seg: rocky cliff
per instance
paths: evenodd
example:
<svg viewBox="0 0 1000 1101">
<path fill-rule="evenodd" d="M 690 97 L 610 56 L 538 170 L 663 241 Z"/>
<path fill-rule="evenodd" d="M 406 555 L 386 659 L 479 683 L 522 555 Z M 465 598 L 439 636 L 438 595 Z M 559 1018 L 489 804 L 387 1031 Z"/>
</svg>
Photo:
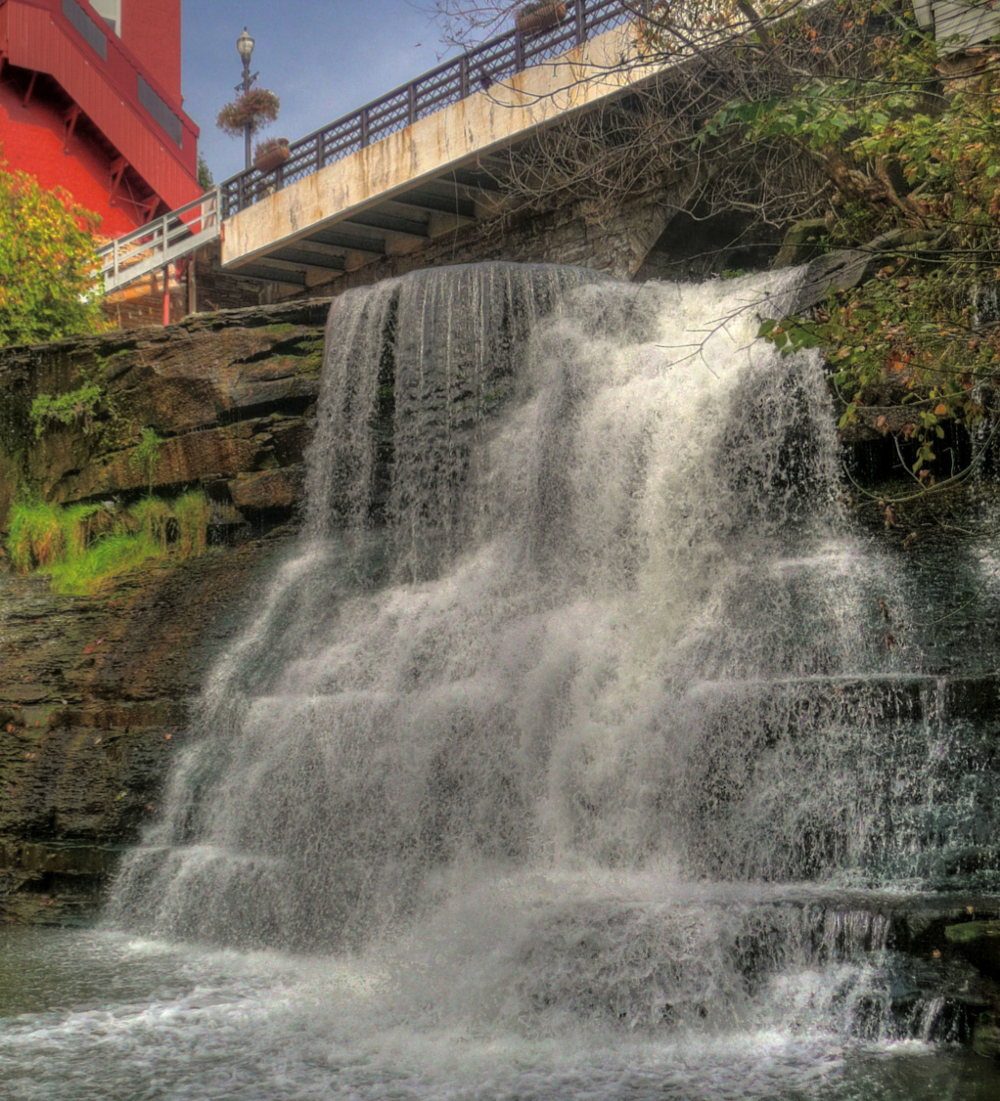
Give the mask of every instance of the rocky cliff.
<svg viewBox="0 0 1000 1101">
<path fill-rule="evenodd" d="M 64 923 L 90 916 L 123 847 L 133 842 L 155 807 L 172 756 L 182 751 L 189 707 L 217 650 L 231 637 L 268 564 L 294 534 L 303 481 L 303 455 L 318 387 L 328 301 L 199 315 L 163 330 L 146 330 L 6 351 L 0 362 L 0 525 L 18 492 L 62 504 L 101 501 L 120 508 L 151 490 L 166 495 L 201 486 L 211 501 L 208 553 L 184 562 L 168 557 L 117 578 L 86 597 L 53 594 L 44 575 L 20 576 L 0 559 L 0 918 Z M 39 420 L 35 398 L 89 390 L 89 398 L 57 418 Z"/>
</svg>

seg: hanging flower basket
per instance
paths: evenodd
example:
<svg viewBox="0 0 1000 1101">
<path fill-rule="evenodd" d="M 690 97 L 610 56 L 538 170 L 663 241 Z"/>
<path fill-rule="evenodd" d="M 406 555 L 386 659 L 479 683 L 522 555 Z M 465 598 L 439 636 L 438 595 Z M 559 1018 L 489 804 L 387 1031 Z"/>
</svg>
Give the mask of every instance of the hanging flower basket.
<svg viewBox="0 0 1000 1101">
<path fill-rule="evenodd" d="M 216 126 L 231 137 L 241 137 L 248 127 L 251 134 L 257 133 L 268 123 L 276 120 L 280 107 L 280 101 L 274 93 L 265 88 L 253 88 L 238 96 L 234 101 L 225 105 L 217 114 Z"/>
<path fill-rule="evenodd" d="M 522 35 L 529 35 L 538 33 L 556 26 L 565 18 L 567 10 L 567 4 L 561 0 L 540 0 L 535 3 L 529 3 L 519 10 L 515 22 L 516 30 Z"/>
<path fill-rule="evenodd" d="M 290 155 L 288 138 L 276 138 L 262 142 L 256 147 L 254 157 L 254 165 L 259 171 L 266 172 L 277 168 L 289 159 Z"/>
</svg>

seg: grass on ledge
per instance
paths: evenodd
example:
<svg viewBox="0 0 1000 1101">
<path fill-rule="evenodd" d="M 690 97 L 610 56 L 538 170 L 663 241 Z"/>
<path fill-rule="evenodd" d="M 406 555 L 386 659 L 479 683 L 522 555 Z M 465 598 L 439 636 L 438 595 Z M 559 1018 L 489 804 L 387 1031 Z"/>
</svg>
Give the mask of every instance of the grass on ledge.
<svg viewBox="0 0 1000 1101">
<path fill-rule="evenodd" d="M 142 566 L 165 560 L 180 561 L 205 552 L 211 507 L 206 495 L 197 489 L 170 501 L 149 495 L 125 511 L 102 505 L 78 505 L 67 507 L 36 502 L 15 504 L 10 515 L 8 545 L 12 564 L 20 573 L 38 572 L 50 574 L 53 591 L 70 595 L 93 595 L 110 585 L 116 577 Z"/>
</svg>

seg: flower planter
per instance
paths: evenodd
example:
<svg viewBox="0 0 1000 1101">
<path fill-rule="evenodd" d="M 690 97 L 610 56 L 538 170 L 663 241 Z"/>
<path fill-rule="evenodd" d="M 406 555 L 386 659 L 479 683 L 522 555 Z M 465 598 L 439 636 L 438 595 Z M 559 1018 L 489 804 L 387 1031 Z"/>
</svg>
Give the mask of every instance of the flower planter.
<svg viewBox="0 0 1000 1101">
<path fill-rule="evenodd" d="M 522 10 L 516 17 L 515 25 L 518 32 L 523 35 L 535 34 L 556 26 L 566 17 L 567 4 L 561 0 L 550 0 L 550 2 L 541 7 L 528 11 Z"/>
<path fill-rule="evenodd" d="M 288 160 L 290 156 L 287 140 L 283 139 L 278 142 L 258 152 L 253 159 L 254 166 L 260 171 L 267 172 L 277 168 Z"/>
</svg>

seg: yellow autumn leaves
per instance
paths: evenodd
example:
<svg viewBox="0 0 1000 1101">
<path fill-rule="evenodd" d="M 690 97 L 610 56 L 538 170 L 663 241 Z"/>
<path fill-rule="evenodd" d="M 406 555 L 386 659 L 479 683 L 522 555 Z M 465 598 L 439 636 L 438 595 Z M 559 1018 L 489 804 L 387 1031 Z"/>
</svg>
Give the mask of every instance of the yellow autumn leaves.
<svg viewBox="0 0 1000 1101">
<path fill-rule="evenodd" d="M 30 174 L 8 170 L 4 161 L 0 160 L 0 346 L 36 343 L 68 336 L 97 332 L 102 326 L 102 317 L 95 292 L 97 261 L 94 235 L 100 217 L 76 204 L 64 189 L 44 190 Z"/>
</svg>

